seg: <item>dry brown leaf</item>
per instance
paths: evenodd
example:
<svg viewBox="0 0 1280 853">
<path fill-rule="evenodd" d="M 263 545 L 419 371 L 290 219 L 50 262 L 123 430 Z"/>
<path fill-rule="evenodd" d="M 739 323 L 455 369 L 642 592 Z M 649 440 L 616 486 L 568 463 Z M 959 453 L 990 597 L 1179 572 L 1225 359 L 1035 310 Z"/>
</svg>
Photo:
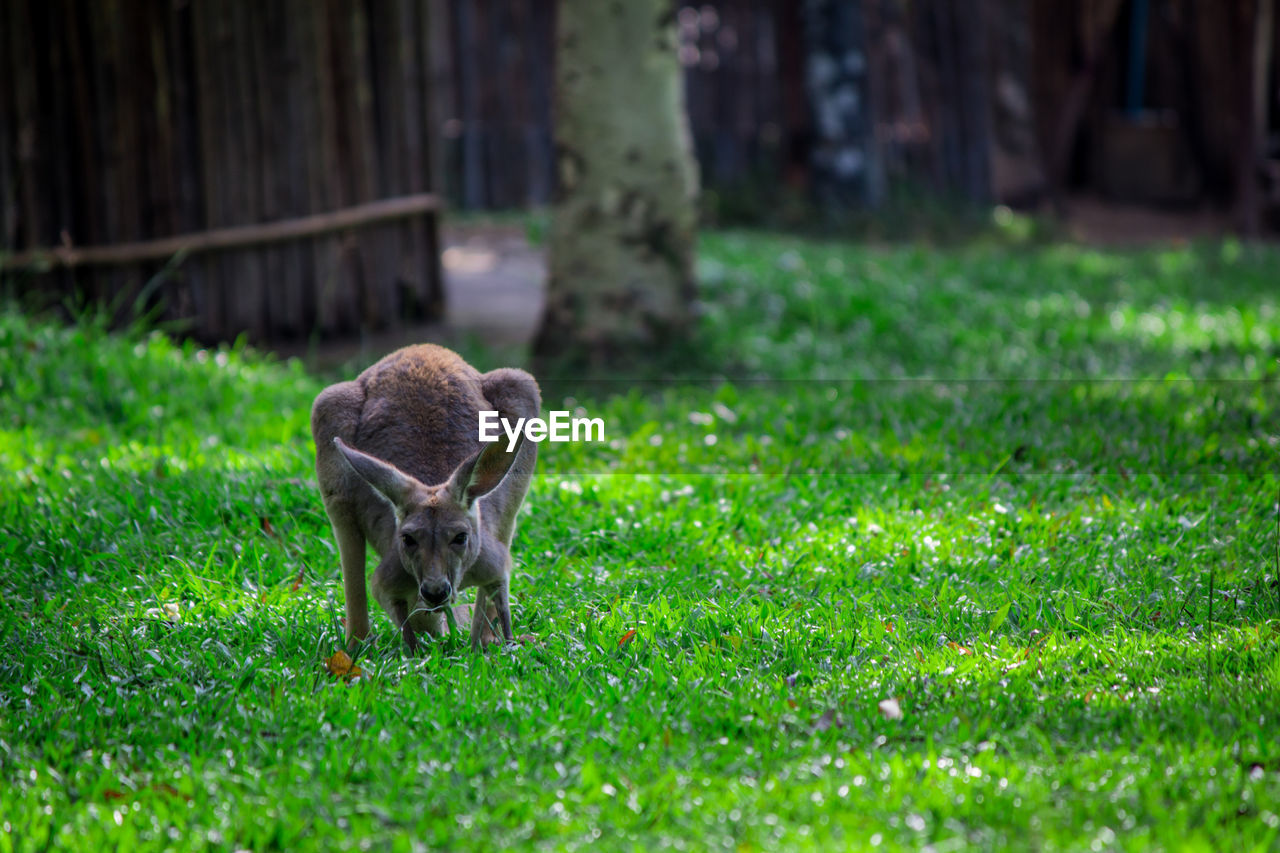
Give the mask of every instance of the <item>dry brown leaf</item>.
<svg viewBox="0 0 1280 853">
<path fill-rule="evenodd" d="M 339 677 L 349 682 L 364 675 L 361 668 L 355 665 L 351 658 L 345 651 L 340 650 L 325 661 L 326 670 L 332 675 Z"/>
<path fill-rule="evenodd" d="M 633 640 L 637 633 L 635 629 L 630 629 L 618 641 L 618 646 L 621 647 Z"/>
</svg>

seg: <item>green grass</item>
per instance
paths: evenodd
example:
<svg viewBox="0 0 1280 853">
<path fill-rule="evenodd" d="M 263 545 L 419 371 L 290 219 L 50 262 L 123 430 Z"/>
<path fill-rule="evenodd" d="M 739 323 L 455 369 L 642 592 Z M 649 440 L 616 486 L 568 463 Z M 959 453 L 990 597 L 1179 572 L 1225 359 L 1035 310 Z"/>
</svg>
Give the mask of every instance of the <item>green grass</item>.
<svg viewBox="0 0 1280 853">
<path fill-rule="evenodd" d="M 873 249 L 734 232 L 703 239 L 704 331 L 684 379 L 659 383 L 645 371 L 584 381 L 566 404 L 606 418 L 609 442 L 597 446 L 545 445 L 516 546 L 514 623 L 538 644 L 476 657 L 454 641 L 409 660 L 383 616 L 350 684 L 326 674 L 323 661 L 342 645 L 342 602 L 335 549 L 313 481 L 307 409 L 323 380 L 241 349 L 205 351 L 142 332 L 112 336 L 90 318 L 69 329 L 6 310 L 0 328 L 0 849 L 263 848 L 888 849 L 1280 849 L 1280 597 L 1277 544 L 1280 424 L 1280 251 L 1230 244 L 1118 253 L 1069 246 Z"/>
</svg>

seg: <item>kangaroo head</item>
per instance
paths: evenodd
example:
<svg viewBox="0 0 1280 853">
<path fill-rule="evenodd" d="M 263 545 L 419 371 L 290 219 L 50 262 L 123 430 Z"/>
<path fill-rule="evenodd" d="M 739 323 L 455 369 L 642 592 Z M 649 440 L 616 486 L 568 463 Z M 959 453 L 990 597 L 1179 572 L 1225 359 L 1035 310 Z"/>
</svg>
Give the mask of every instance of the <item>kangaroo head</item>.
<svg viewBox="0 0 1280 853">
<path fill-rule="evenodd" d="M 500 442 L 492 442 L 458 465 L 446 482 L 435 485 L 426 484 L 389 463 L 350 447 L 336 436 L 333 442 L 355 472 L 393 508 L 396 522 L 395 543 L 403 568 L 416 580 L 421 600 L 429 609 L 437 609 L 448 604 L 459 587 L 464 572 L 476 561 L 481 549 L 481 533 L 478 500 L 500 484 L 513 464 L 520 448 L 507 452 Z"/>
</svg>

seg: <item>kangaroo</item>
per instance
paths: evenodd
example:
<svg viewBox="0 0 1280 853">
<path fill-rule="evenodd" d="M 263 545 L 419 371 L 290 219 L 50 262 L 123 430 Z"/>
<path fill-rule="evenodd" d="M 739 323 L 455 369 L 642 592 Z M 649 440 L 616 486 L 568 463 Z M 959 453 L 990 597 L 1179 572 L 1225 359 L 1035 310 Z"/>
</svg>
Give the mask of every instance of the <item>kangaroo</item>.
<svg viewBox="0 0 1280 853">
<path fill-rule="evenodd" d="M 525 371 L 505 367 L 481 374 L 451 350 L 426 343 L 394 351 L 352 380 L 328 386 L 315 400 L 310 414 L 320 492 L 337 541 L 343 578 L 347 641 L 365 640 L 369 632 L 366 580 L 366 542 L 381 556 L 369 586 L 413 653 L 418 649 L 417 634 L 443 635 L 445 608 L 453 605 L 457 591 L 475 586 L 478 593 L 471 620 L 471 644 L 474 650 L 495 639 L 495 623 L 505 641 L 512 641 L 509 601 L 510 550 L 518 511 L 528 491 L 536 463 L 537 444 L 522 437 L 511 452 L 504 440 L 481 445 L 478 434 L 479 411 L 496 410 L 507 421 L 538 416 L 542 401 L 536 381 Z"/>
</svg>

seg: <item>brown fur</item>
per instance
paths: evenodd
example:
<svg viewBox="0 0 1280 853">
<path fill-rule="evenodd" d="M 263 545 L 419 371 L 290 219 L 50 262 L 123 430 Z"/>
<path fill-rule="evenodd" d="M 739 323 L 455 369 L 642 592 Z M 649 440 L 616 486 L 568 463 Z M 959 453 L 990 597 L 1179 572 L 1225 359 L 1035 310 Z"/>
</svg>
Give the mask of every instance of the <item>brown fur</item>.
<svg viewBox="0 0 1280 853">
<path fill-rule="evenodd" d="M 478 648 L 495 619 L 504 639 L 511 640 L 508 588 L 515 520 L 536 466 L 537 444 L 525 441 L 508 454 L 505 440 L 482 446 L 477 436 L 480 410 L 497 410 L 508 421 L 539 416 L 540 392 L 534 379 L 523 371 L 506 368 L 481 374 L 450 350 L 425 343 L 393 352 L 351 381 L 334 384 L 316 396 L 311 418 L 320 491 L 337 539 L 342 566 L 349 639 L 364 640 L 369 631 L 364 546 L 371 543 L 381 558 L 370 583 L 374 594 L 412 649 L 417 647 L 415 632 L 444 633 L 443 611 L 457 591 L 476 585 L 478 598 L 471 618 L 472 645 Z M 423 596 L 451 589 L 447 604 L 433 607 Z M 455 542 L 458 533 L 465 534 L 465 544 Z"/>
</svg>

